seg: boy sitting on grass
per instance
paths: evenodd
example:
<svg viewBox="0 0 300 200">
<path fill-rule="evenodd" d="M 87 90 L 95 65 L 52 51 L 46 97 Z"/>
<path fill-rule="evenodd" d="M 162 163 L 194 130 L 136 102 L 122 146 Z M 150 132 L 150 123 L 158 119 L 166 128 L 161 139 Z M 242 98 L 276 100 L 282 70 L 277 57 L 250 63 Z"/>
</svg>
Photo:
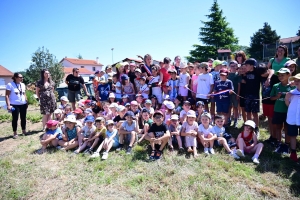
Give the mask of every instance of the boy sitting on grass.
<svg viewBox="0 0 300 200">
<path fill-rule="evenodd" d="M 58 126 L 59 122 L 55 120 L 50 120 L 45 124 L 47 125 L 46 132 L 42 137 L 42 138 L 40 141 L 42 148 L 37 151 L 38 154 L 42 154 L 46 152 L 46 149 L 48 145 L 56 147 L 58 144 L 58 140 L 61 139 L 62 139 L 62 131 Z"/>
</svg>

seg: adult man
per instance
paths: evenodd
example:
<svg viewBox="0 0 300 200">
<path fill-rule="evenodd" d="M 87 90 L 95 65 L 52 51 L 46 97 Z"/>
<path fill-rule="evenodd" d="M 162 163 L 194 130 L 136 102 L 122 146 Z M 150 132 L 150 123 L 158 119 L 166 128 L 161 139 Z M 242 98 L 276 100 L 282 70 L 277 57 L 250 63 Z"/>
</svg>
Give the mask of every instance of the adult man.
<svg viewBox="0 0 300 200">
<path fill-rule="evenodd" d="M 294 60 L 296 63 L 297 64 L 296 69 L 296 74 L 300 73 L 300 46 L 297 51 L 298 55 L 299 56 L 295 59 Z"/>
<path fill-rule="evenodd" d="M 73 74 L 69 74 L 66 78 L 65 82 L 68 86 L 68 98 L 70 102 L 71 104 L 72 102 L 72 109 L 75 110 L 75 103 L 81 99 L 81 91 L 80 93 L 81 86 L 82 86 L 87 96 L 90 96 L 84 83 L 83 77 L 79 76 L 79 69 L 77 68 L 73 68 Z"/>
</svg>

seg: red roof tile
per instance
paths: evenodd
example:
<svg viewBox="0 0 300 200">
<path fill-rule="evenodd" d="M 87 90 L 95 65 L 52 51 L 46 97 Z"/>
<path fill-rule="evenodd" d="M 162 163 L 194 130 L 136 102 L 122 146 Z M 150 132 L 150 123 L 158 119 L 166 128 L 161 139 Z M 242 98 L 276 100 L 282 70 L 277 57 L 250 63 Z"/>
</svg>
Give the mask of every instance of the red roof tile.
<svg viewBox="0 0 300 200">
<path fill-rule="evenodd" d="M 218 49 L 217 52 L 220 53 L 231 53 L 231 50 L 229 49 Z"/>
<path fill-rule="evenodd" d="M 64 60 L 66 60 L 70 62 L 71 63 L 79 65 L 92 65 L 103 66 L 103 64 L 99 63 L 98 63 L 94 60 L 79 59 L 73 58 L 63 58 L 60 62 L 60 63 Z"/>
<path fill-rule="evenodd" d="M 93 74 L 95 73 L 91 71 L 84 68 L 79 68 L 79 74 L 90 74 L 88 75 Z M 73 68 L 69 67 L 64 67 L 64 72 L 65 74 L 69 74 L 73 73 Z"/>
<path fill-rule="evenodd" d="M 9 76 L 11 77 L 15 74 L 1 65 L 0 66 L 0 75 L 1 77 L 5 77 Z"/>
<path fill-rule="evenodd" d="M 299 40 L 300 38 L 300 36 L 295 36 L 293 37 L 286 38 L 282 38 L 278 41 L 281 43 L 286 44 L 291 42 L 295 42 Z"/>
</svg>

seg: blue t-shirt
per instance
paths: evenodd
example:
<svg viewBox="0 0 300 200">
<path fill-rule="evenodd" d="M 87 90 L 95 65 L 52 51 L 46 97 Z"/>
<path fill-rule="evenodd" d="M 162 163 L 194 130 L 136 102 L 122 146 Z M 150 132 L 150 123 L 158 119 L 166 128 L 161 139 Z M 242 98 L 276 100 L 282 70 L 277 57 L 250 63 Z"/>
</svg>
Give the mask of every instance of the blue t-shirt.
<svg viewBox="0 0 300 200">
<path fill-rule="evenodd" d="M 63 135 L 61 128 L 58 128 L 54 130 L 50 129 L 49 128 L 46 132 L 46 134 L 50 134 L 53 135 L 57 134 L 56 138 L 60 139 L 61 137 L 62 139 L 62 133 Z"/>
<path fill-rule="evenodd" d="M 110 89 L 110 85 L 107 83 L 105 84 L 99 84 L 98 86 L 99 96 L 101 97 L 101 101 L 107 101 L 108 99 Z"/>
<path fill-rule="evenodd" d="M 220 73 L 216 71 L 211 71 L 213 72 L 209 72 L 212 74 L 214 82 L 221 80 L 220 79 Z"/>
<path fill-rule="evenodd" d="M 169 96 L 171 100 L 174 100 L 177 96 L 177 92 L 178 94 L 177 88 L 179 85 L 179 81 L 176 77 L 176 80 L 171 79 L 167 81 L 169 82 L 166 83 L 166 86 L 170 86 L 171 88 L 171 90 L 169 92 Z"/>
<path fill-rule="evenodd" d="M 106 132 L 106 137 L 110 138 L 111 136 L 117 132 L 117 129 L 113 129 L 113 130 L 111 133 L 108 129 Z M 117 133 L 113 139 L 114 142 L 119 143 L 119 138 Z"/>
<path fill-rule="evenodd" d="M 235 89 L 233 87 L 232 81 L 231 81 L 227 79 L 226 81 L 216 81 L 214 86 L 214 90 L 216 94 L 217 93 L 221 91 L 229 89 L 231 90 Z M 230 100 L 230 95 L 228 90 L 227 92 L 219 94 L 220 95 L 215 95 L 214 97 L 216 102 L 228 102 L 229 104 Z"/>
</svg>

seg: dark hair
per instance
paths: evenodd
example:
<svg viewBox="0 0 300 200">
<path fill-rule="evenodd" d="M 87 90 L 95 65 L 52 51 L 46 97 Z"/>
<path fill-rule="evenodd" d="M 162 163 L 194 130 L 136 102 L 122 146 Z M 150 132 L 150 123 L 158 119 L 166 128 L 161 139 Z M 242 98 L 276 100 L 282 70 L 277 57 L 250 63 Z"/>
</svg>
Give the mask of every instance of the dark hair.
<svg viewBox="0 0 300 200">
<path fill-rule="evenodd" d="M 288 55 L 288 49 L 286 45 L 279 45 L 276 49 L 275 58 L 277 58 L 278 57 L 277 52 L 278 49 L 280 48 L 284 49 L 285 53 L 284 52 L 284 57 L 287 57 Z"/>
<path fill-rule="evenodd" d="M 222 115 L 215 115 L 214 120 L 221 119 L 225 120 L 224 119 L 226 118 Z"/>
<path fill-rule="evenodd" d="M 176 58 L 180 57 L 181 58 L 178 54 L 177 56 L 175 56 L 174 60 L 175 62 Z"/>
<path fill-rule="evenodd" d="M 43 85 L 44 83 L 44 74 L 47 70 L 49 73 L 49 70 L 47 69 L 43 69 L 40 74 L 40 81 Z M 49 77 L 48 80 L 49 84 L 51 81 L 51 77 Z M 75 67 L 73 70 L 76 69 Z"/>
<path fill-rule="evenodd" d="M 72 72 L 73 70 L 73 73 L 78 70 L 80 69 L 77 68 L 73 68 Z"/>
<path fill-rule="evenodd" d="M 156 64 L 152 66 L 151 69 L 157 71 L 159 66 L 156 65 L 158 64 Z"/>
<path fill-rule="evenodd" d="M 237 52 L 235 56 L 235 60 L 238 62 L 237 57 L 240 56 L 242 57 L 242 63 L 245 62 L 247 59 L 246 55 L 244 51 L 240 51 L 238 52 Z M 241 63 L 237 63 L 240 64 L 241 64 Z"/>
<path fill-rule="evenodd" d="M 13 78 L 12 76 L 13 81 L 17 81 L 16 80 L 17 77 L 18 79 L 19 75 L 23 75 L 19 73 L 14 73 Z"/>
<path fill-rule="evenodd" d="M 169 64 L 171 61 L 172 60 L 168 57 L 165 57 L 163 61 L 164 64 Z"/>
</svg>

